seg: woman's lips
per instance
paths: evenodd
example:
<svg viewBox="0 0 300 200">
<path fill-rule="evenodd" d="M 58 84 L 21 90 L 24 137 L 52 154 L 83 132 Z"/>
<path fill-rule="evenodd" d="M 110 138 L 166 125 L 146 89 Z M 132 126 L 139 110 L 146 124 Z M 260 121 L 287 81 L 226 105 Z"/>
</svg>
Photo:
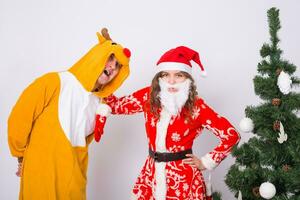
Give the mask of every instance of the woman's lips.
<svg viewBox="0 0 300 200">
<path fill-rule="evenodd" d="M 168 91 L 171 92 L 177 92 L 179 90 L 176 88 L 170 87 L 172 88 L 168 88 Z"/>
</svg>

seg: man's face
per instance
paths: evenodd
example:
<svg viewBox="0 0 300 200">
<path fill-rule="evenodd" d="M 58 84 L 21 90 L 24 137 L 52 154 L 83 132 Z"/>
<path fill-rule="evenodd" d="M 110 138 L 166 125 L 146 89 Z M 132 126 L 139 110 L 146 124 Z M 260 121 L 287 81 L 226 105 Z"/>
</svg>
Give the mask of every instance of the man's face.
<svg viewBox="0 0 300 200">
<path fill-rule="evenodd" d="M 167 71 L 163 71 L 161 75 L 161 79 L 167 83 L 171 85 L 170 86 L 169 88 L 168 86 L 168 90 L 170 93 L 174 93 L 178 92 L 178 88 L 174 87 L 171 86 L 172 85 L 176 85 L 176 84 L 184 82 L 187 78 L 184 74 L 184 73 L 178 70 L 165 70 Z"/>
<path fill-rule="evenodd" d="M 119 72 L 121 65 L 117 60 L 113 54 L 112 54 L 107 61 L 105 65 L 105 68 L 101 75 L 99 77 L 97 81 L 99 85 L 105 85 L 109 83 Z"/>
</svg>

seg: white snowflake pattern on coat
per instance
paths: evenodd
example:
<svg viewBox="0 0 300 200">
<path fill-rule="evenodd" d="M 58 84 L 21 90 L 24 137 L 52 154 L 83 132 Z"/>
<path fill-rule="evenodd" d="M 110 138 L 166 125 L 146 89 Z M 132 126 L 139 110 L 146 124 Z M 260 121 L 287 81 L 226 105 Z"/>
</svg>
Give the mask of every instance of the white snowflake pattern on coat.
<svg viewBox="0 0 300 200">
<path fill-rule="evenodd" d="M 172 133 L 172 136 L 171 137 L 174 142 L 179 142 L 181 138 L 180 139 L 180 135 L 176 132 Z"/>
</svg>

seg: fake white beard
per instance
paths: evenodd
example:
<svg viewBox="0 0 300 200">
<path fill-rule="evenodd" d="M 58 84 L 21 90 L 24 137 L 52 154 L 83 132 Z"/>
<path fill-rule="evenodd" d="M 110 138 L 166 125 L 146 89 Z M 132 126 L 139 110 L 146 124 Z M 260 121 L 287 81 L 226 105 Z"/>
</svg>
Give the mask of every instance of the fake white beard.
<svg viewBox="0 0 300 200">
<path fill-rule="evenodd" d="M 160 88 L 161 90 L 159 94 L 160 100 L 161 103 L 163 108 L 167 110 L 170 114 L 175 115 L 177 115 L 185 104 L 188 98 L 190 88 L 191 80 L 187 78 L 184 82 L 175 84 L 173 85 L 168 83 L 164 81 L 160 78 L 159 81 Z M 178 89 L 178 91 L 173 93 L 169 92 L 168 89 L 170 87 Z"/>
</svg>

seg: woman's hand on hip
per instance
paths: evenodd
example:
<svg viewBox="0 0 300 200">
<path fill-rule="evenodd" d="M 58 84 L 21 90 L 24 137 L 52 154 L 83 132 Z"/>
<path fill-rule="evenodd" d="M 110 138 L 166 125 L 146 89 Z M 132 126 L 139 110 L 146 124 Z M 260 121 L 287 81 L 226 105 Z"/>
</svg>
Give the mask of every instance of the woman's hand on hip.
<svg viewBox="0 0 300 200">
<path fill-rule="evenodd" d="M 187 155 L 185 156 L 189 158 L 183 159 L 183 163 L 191 165 L 191 166 L 196 168 L 200 170 L 204 170 L 206 169 L 203 164 L 201 160 L 199 158 L 192 154 L 185 154 Z"/>
</svg>

